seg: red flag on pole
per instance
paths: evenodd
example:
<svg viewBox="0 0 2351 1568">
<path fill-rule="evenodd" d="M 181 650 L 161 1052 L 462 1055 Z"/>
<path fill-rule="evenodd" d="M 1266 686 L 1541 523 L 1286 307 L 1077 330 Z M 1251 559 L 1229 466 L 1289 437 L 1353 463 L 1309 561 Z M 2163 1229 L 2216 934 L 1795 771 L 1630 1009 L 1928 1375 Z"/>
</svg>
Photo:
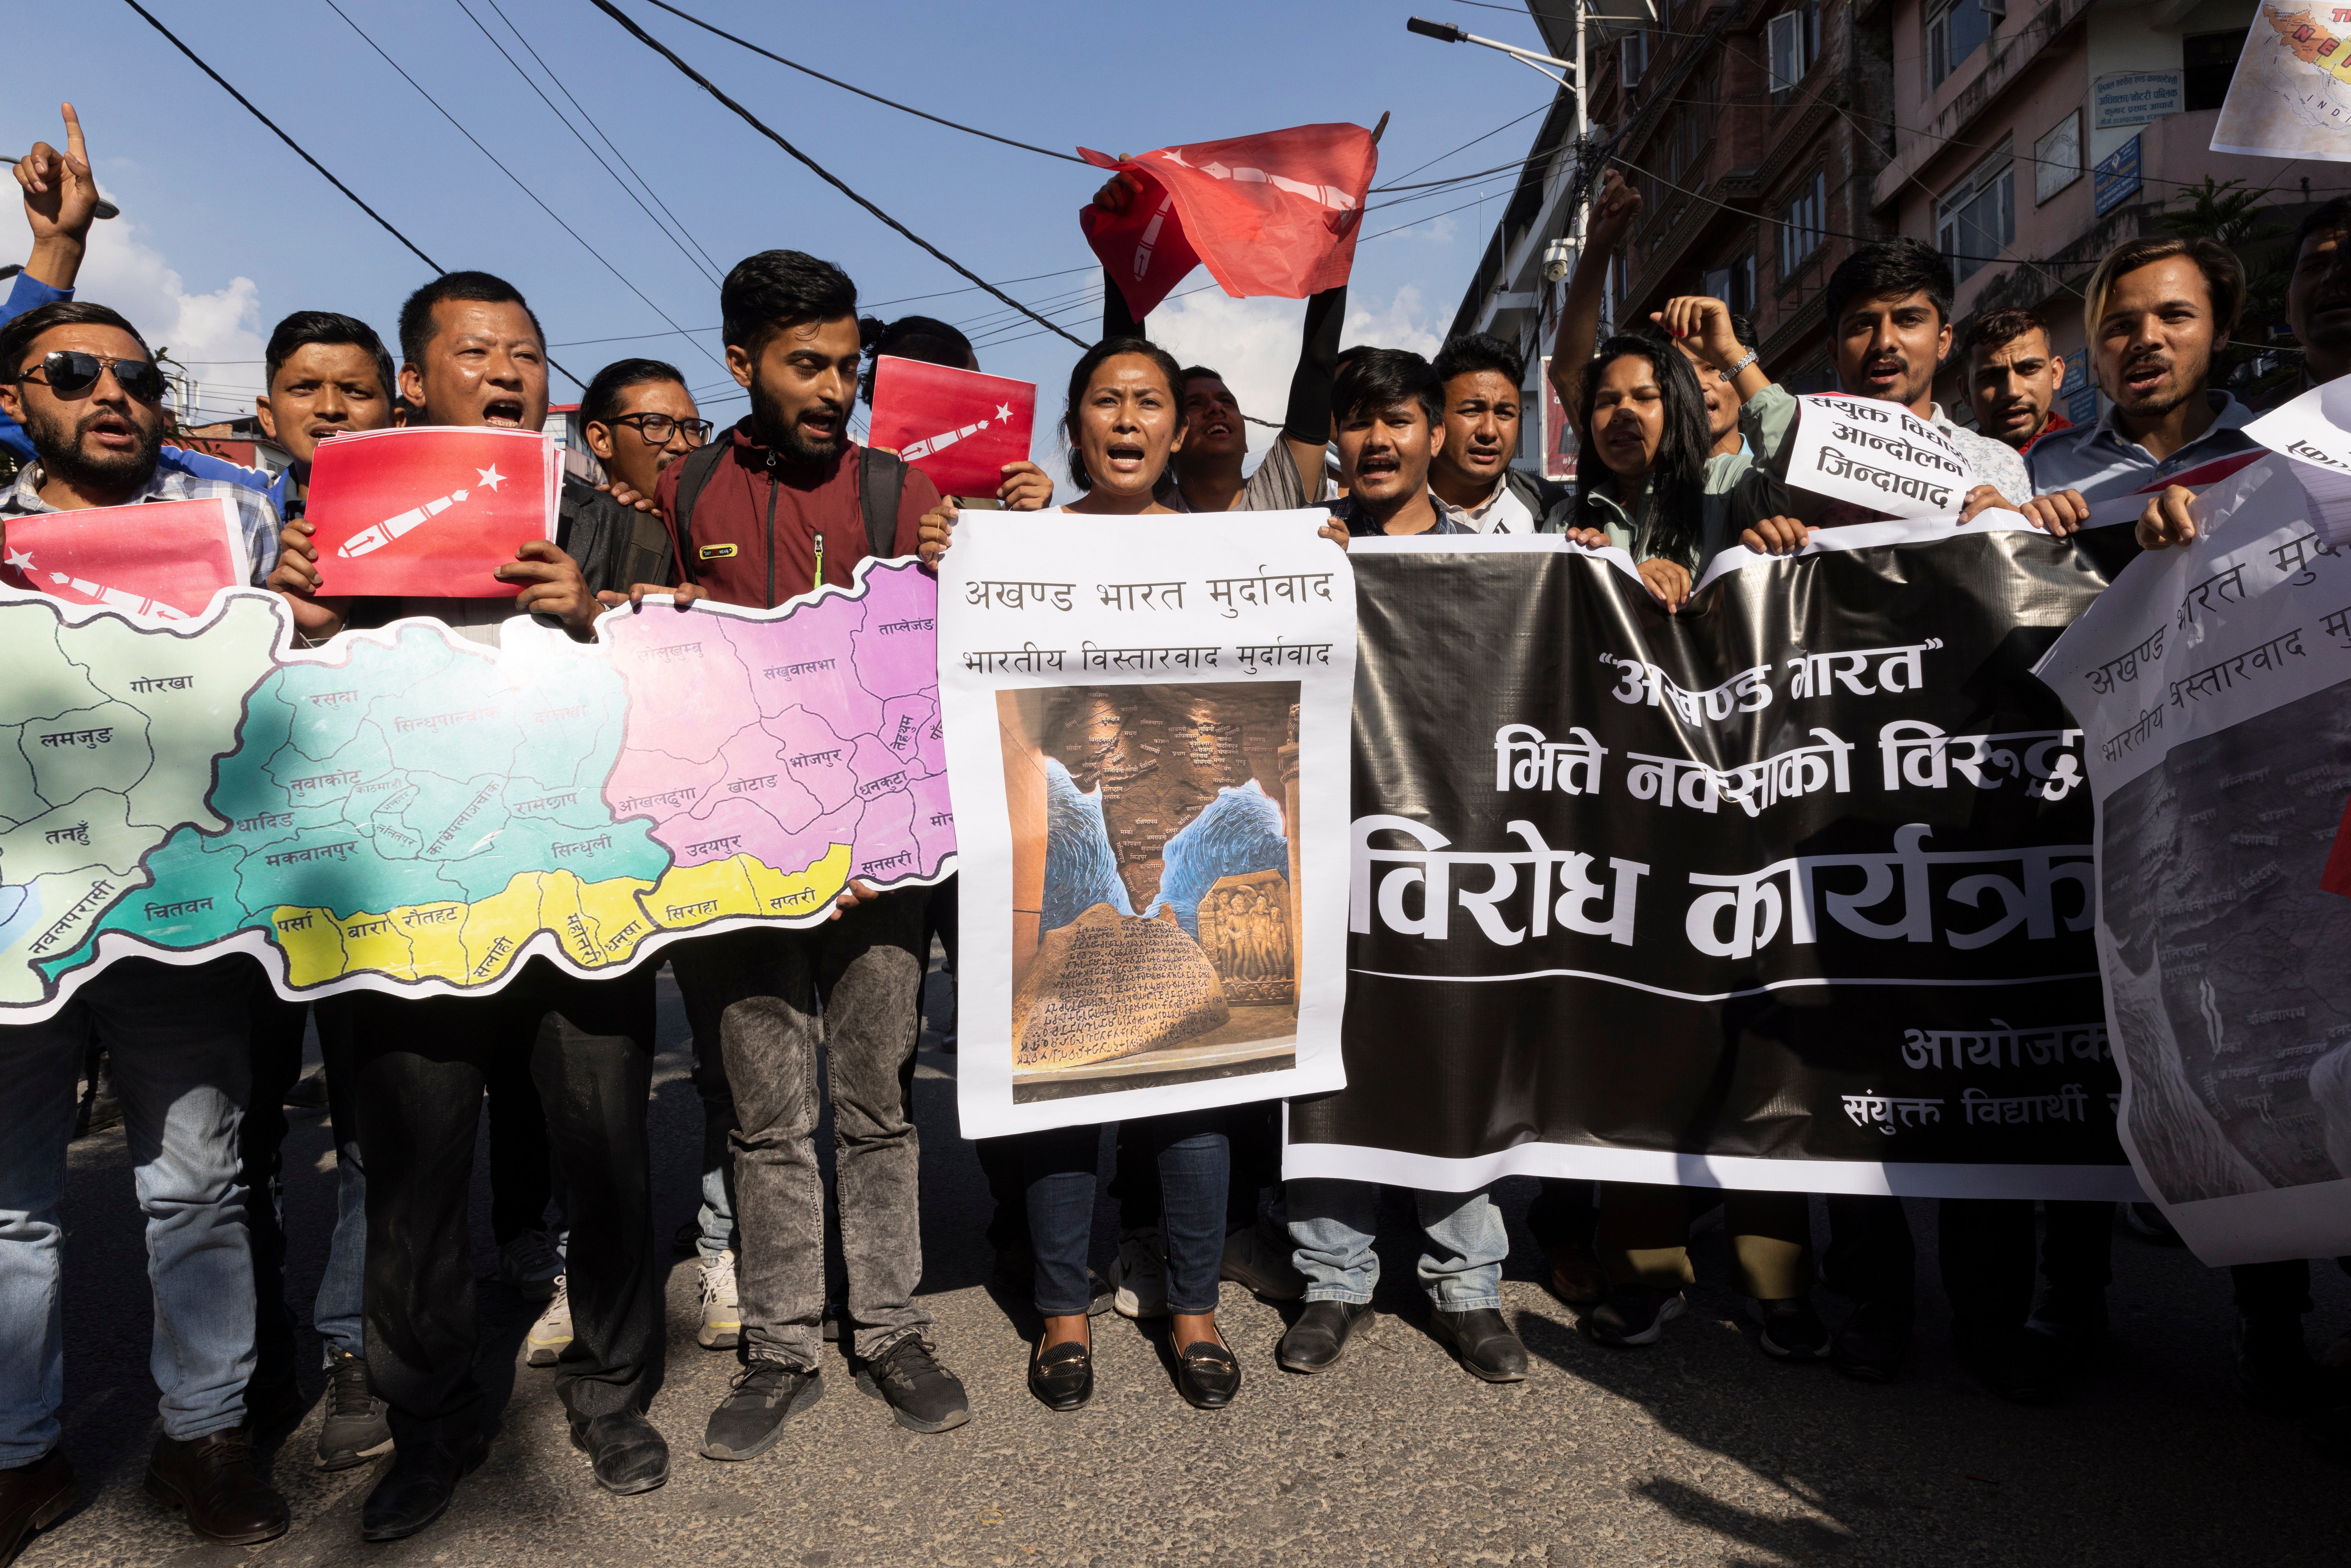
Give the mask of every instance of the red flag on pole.
<svg viewBox="0 0 2351 1568">
<path fill-rule="evenodd" d="M 247 585 L 251 571 L 234 505 L 225 498 L 177 500 L 21 516 L 7 520 L 1 581 L 75 603 L 99 603 L 137 615 L 175 620 L 201 615 L 218 590 Z"/>
<path fill-rule="evenodd" d="M 876 360 L 868 444 L 893 451 L 930 477 L 944 496 L 990 497 L 997 494 L 1004 465 L 1029 458 L 1037 391 L 1035 384 L 886 355 Z"/>
<path fill-rule="evenodd" d="M 538 433 L 491 428 L 421 427 L 342 434 L 321 443 L 314 459 L 306 516 L 312 523 L 323 594 L 449 598 L 513 597 L 518 589 L 493 575 L 526 541 L 554 538 L 562 461 L 556 443 Z"/>
<path fill-rule="evenodd" d="M 1303 298 L 1348 281 L 1363 207 L 1378 160 L 1371 131 L 1351 124 L 1318 124 L 1216 141 L 1165 148 L 1123 162 L 1081 147 L 1088 162 L 1133 174 L 1141 188 L 1123 214 L 1112 214 L 1089 204 L 1081 213 L 1081 228 L 1138 319 L 1159 303 L 1197 259 L 1230 297 Z"/>
</svg>

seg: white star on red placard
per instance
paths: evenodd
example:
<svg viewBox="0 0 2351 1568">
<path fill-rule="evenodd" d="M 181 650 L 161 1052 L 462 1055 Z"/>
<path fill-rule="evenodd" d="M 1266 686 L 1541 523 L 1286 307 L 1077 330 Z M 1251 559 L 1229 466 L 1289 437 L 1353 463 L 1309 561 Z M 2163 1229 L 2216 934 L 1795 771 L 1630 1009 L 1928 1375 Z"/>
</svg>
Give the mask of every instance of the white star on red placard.
<svg viewBox="0 0 2351 1568">
<path fill-rule="evenodd" d="M 7 552 L 7 566 L 19 570 L 28 571 L 34 569 L 34 562 L 29 551 L 12 550 Z"/>
<path fill-rule="evenodd" d="M 1012 416 L 1012 412 L 1008 404 L 999 404 L 997 408 L 996 417 L 1000 422 L 1008 422 Z"/>
<path fill-rule="evenodd" d="M 499 484 L 507 476 L 500 476 L 493 464 L 488 469 L 477 471 L 478 476 L 477 483 L 480 486 L 489 488 L 495 494 Z"/>
</svg>

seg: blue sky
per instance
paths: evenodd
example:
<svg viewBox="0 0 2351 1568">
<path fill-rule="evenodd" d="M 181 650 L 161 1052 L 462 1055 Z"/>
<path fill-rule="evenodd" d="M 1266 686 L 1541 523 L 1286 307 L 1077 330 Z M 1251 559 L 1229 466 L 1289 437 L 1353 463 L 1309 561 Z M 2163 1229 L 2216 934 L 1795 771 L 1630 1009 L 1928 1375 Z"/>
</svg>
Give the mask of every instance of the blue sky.
<svg viewBox="0 0 2351 1568">
<path fill-rule="evenodd" d="M 742 412 L 717 359 L 716 287 L 688 256 L 706 252 L 719 272 L 756 249 L 791 246 L 838 261 L 883 317 L 920 310 L 967 327 L 987 371 L 1040 382 L 1040 423 L 1058 413 L 1074 347 L 1026 323 L 1001 329 L 1004 308 L 960 278 L 831 189 L 581 0 L 352 0 L 342 8 L 496 156 L 485 157 L 322 0 L 144 0 L 169 26 L 444 267 L 487 268 L 517 283 L 545 322 L 553 358 L 584 377 L 610 360 L 639 352 L 672 361 L 722 422 Z M 1501 54 L 1407 35 L 1411 9 L 1539 47 L 1527 17 L 1452 0 L 1148 7 L 696 3 L 697 15 L 789 57 L 936 114 L 1049 148 L 1130 152 L 1311 122 L 1393 119 L 1381 146 L 1381 181 L 1467 173 L 1523 157 L 1552 89 Z M 428 271 L 117 0 L 85 0 L 11 16 L 14 90 L 0 106 L 0 152 L 63 140 L 54 105 L 70 99 L 83 117 L 99 183 L 125 216 L 99 226 L 82 293 L 120 307 L 203 380 L 206 410 L 249 410 L 267 326 L 291 308 L 335 308 L 368 319 L 390 340 L 399 301 Z M 957 260 L 1027 301 L 1066 309 L 1100 284 L 1075 215 L 1099 181 L 1094 171 L 979 140 L 883 108 L 743 51 L 639 0 L 621 0 L 632 16 L 810 156 Z M 1450 319 L 1510 175 L 1367 215 L 1366 235 L 1354 269 L 1349 338 L 1429 350 Z M 1225 370 L 1250 413 L 1279 419 L 1301 308 L 1290 301 L 1230 301 L 1211 285 L 1154 313 L 1153 330 L 1182 356 Z M 570 106 L 500 20 L 500 10 L 659 193 L 684 232 L 650 221 L 475 26 L 476 17 L 567 113 Z M 625 283 L 529 200 L 503 166 L 605 256 Z M 27 243 L 16 220 L 0 216 L 0 260 L 19 257 Z M 1406 172 L 1523 114 L 1520 122 L 1418 173 Z M 1091 341 L 1098 307 L 1072 325 Z"/>
</svg>

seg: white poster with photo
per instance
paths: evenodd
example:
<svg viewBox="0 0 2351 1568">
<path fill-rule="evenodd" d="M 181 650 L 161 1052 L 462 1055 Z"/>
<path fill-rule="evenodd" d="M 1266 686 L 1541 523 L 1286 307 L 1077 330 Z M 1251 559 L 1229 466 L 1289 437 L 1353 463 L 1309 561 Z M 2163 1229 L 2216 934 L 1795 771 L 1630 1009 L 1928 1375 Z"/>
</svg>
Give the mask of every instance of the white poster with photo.
<svg viewBox="0 0 2351 1568">
<path fill-rule="evenodd" d="M 1129 518 L 1067 514 L 966 513 L 940 568 L 939 664 L 961 873 L 958 1095 L 963 1135 L 977 1138 L 1297 1095 L 1341 1088 L 1355 598 L 1345 551 L 1318 534 L 1323 512 Z"/>
<path fill-rule="evenodd" d="M 1934 517 L 1958 513 L 1969 491 L 1981 481 L 1956 444 L 1897 403 L 1835 395 L 1802 397 L 1798 422 L 1790 442 L 1786 479 L 1791 486 L 1897 517 Z"/>
<path fill-rule="evenodd" d="M 2329 870 L 2345 862 L 2351 782 L 2351 551 L 2325 542 L 2287 460 L 2270 456 L 2206 491 L 2197 541 L 2136 559 L 2054 645 L 2036 671 L 2079 718 L 2097 812 L 2098 942 L 2110 1030 L 2125 1087 L 2118 1128 L 2141 1183 L 2202 1260 L 2216 1265 L 2351 1253 L 2351 895 Z"/>
<path fill-rule="evenodd" d="M 2333 545 L 2351 544 L 2351 378 L 2340 378 L 2319 385 L 2246 425 L 2245 434 L 2293 461 L 2294 476 L 2319 507 L 2319 532 Z"/>
</svg>

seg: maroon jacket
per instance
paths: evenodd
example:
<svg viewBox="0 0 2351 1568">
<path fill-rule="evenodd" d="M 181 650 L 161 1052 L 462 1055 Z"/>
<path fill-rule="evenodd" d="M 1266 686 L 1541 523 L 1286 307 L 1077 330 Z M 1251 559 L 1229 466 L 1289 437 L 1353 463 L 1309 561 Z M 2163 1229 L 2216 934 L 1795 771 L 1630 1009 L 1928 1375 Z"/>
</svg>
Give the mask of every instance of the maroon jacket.
<svg viewBox="0 0 2351 1568">
<path fill-rule="evenodd" d="M 689 521 L 691 538 L 672 538 L 682 558 L 682 580 L 696 580 L 715 600 L 768 609 L 813 589 L 821 538 L 822 580 L 848 588 L 855 567 L 869 552 L 861 491 L 860 446 L 847 442 L 833 460 L 813 469 L 769 463 L 769 450 L 757 440 L 747 414 L 725 437 L 728 449 L 695 500 Z M 920 519 L 940 498 L 934 483 L 910 467 L 899 500 L 893 554 L 915 554 Z M 688 459 L 677 459 L 663 468 L 654 498 L 664 517 L 674 519 L 678 484 Z"/>
</svg>

